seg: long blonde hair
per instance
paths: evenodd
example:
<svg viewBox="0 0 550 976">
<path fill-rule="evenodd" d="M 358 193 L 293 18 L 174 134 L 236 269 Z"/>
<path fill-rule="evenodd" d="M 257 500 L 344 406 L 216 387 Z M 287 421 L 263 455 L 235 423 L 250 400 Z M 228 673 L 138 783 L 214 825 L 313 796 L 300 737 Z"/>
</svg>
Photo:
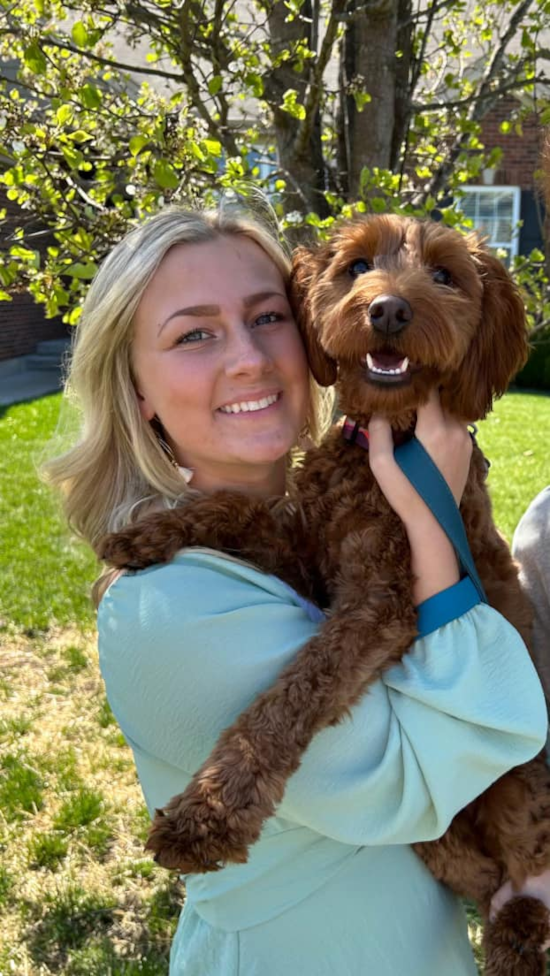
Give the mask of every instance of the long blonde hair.
<svg viewBox="0 0 550 976">
<path fill-rule="evenodd" d="M 259 222 L 233 210 L 191 211 L 176 207 L 167 207 L 128 234 L 107 257 L 91 285 L 85 301 L 72 352 L 66 387 L 66 396 L 77 402 L 81 412 L 81 427 L 77 444 L 43 466 L 43 473 L 47 480 L 61 491 L 65 514 L 71 528 L 97 552 L 104 535 L 137 519 L 148 503 L 157 507 L 172 507 L 180 502 L 189 491 L 163 451 L 156 432 L 141 416 L 131 369 L 131 348 L 134 316 L 144 292 L 167 252 L 175 245 L 210 241 L 221 235 L 242 235 L 254 241 L 266 252 L 288 284 L 290 272 L 290 259 L 274 236 Z M 325 397 L 312 378 L 308 425 L 310 437 L 315 441 L 326 425 Z"/>
</svg>

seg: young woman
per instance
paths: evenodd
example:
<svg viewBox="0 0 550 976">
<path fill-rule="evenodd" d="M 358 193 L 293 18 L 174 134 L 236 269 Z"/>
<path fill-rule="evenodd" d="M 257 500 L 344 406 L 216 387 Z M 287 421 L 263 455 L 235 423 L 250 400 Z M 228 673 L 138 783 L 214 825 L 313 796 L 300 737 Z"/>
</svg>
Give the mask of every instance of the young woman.
<svg viewBox="0 0 550 976">
<path fill-rule="evenodd" d="M 534 756 L 544 744 L 546 721 L 541 687 L 519 635 L 487 605 L 476 605 L 419 638 L 401 663 L 388 671 L 343 723 L 317 735 L 275 816 L 268 822 L 247 863 L 186 878 L 187 900 L 171 952 L 171 976 L 330 976 L 396 976 L 466 976 L 475 972 L 463 911 L 454 895 L 434 881 L 408 844 L 441 836 L 455 813 L 509 768 Z M 151 510 L 224 487 L 256 495 L 284 494 L 291 453 L 306 433 L 315 439 L 320 430 L 320 401 L 287 300 L 288 258 L 268 233 L 249 218 L 167 209 L 130 234 L 108 257 L 90 289 L 75 346 L 69 383 L 83 410 L 82 438 L 73 450 L 50 466 L 50 478 L 63 490 L 70 524 L 96 549 L 104 534 Z M 184 789 L 222 731 L 257 694 L 268 686 L 319 626 L 322 615 L 281 582 L 221 553 L 198 549 L 180 552 L 170 564 L 103 580 L 98 618 L 101 665 L 110 704 L 131 747 L 150 812 Z M 382 419 L 371 422 L 371 466 L 384 494 L 403 520 L 410 540 L 419 609 L 459 581 L 452 546 L 393 460 L 391 433 Z M 416 432 L 459 500 L 466 480 L 471 448 L 467 431 L 443 414 L 436 396 L 419 412 Z"/>
</svg>

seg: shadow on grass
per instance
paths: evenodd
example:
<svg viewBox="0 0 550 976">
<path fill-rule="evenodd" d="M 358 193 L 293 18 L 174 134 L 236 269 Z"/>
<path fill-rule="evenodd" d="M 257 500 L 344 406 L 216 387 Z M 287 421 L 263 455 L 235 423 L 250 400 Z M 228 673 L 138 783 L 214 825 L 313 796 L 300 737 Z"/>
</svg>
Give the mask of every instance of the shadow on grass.
<svg viewBox="0 0 550 976">
<path fill-rule="evenodd" d="M 66 964 L 72 950 L 82 949 L 89 940 L 105 932 L 113 923 L 114 899 L 85 891 L 80 886 L 72 886 L 55 896 L 47 895 L 43 907 L 37 904 L 33 905 L 30 910 L 31 914 L 41 912 L 41 916 L 29 930 L 27 942 L 31 956 L 38 966 L 46 965 L 55 972 L 62 972 L 61 966 Z"/>
<path fill-rule="evenodd" d="M 150 976 L 166 976 L 170 946 L 181 907 L 181 889 L 177 880 L 170 878 L 143 906 L 142 923 L 126 932 L 121 927 L 121 912 L 116 899 L 110 893 L 86 891 L 78 885 L 72 885 L 55 895 L 47 895 L 44 902 L 28 906 L 27 946 L 32 959 L 37 967 L 48 967 L 48 971 L 67 976 Z"/>
</svg>

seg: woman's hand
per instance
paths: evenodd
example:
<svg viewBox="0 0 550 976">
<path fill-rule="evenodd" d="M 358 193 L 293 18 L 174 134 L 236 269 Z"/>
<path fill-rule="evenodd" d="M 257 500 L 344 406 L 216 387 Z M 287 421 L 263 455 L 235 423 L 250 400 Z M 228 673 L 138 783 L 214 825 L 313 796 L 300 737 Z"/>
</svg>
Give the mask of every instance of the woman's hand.
<svg viewBox="0 0 550 976">
<path fill-rule="evenodd" d="M 547 870 L 541 874 L 535 877 L 529 877 L 521 888 L 515 892 L 510 881 L 505 882 L 492 898 L 489 918 L 492 922 L 503 906 L 512 898 L 519 896 L 533 897 L 539 900 L 550 910 L 550 870 Z M 546 950 L 550 948 L 550 940 L 542 948 Z"/>
<path fill-rule="evenodd" d="M 412 568 L 415 575 L 414 598 L 417 604 L 456 583 L 459 578 L 458 565 L 453 547 L 429 508 L 395 462 L 391 427 L 386 419 L 374 415 L 369 425 L 369 453 L 371 470 L 389 503 L 404 523 L 411 548 Z M 415 433 L 447 482 L 457 504 L 461 499 L 468 475 L 472 450 L 472 442 L 466 427 L 443 412 L 438 392 L 433 390 L 426 404 L 418 409 Z"/>
</svg>

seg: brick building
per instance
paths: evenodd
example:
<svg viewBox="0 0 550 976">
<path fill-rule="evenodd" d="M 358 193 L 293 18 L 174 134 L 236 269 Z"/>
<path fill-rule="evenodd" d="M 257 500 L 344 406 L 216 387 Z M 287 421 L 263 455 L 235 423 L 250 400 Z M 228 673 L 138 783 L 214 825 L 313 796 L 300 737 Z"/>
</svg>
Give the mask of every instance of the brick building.
<svg viewBox="0 0 550 976">
<path fill-rule="evenodd" d="M 27 291 L 14 295 L 12 302 L 0 302 L 0 361 L 23 356 L 33 352 L 40 341 L 65 338 L 69 333 L 67 327 L 60 318 L 46 319 L 42 306 L 36 304 Z M 20 214 L 15 204 L 7 199 L 4 192 L 0 191 L 0 207 L 7 209 L 6 219 L 1 223 L 0 240 L 0 247 L 6 247 L 12 229 L 20 219 Z"/>
<path fill-rule="evenodd" d="M 463 207 L 472 218 L 476 227 L 488 234 L 491 244 L 506 251 L 509 259 L 518 254 L 529 254 L 533 248 L 544 249 L 544 210 L 535 175 L 541 164 L 543 130 L 533 113 L 523 122 L 521 134 L 515 131 L 513 124 L 509 133 L 501 132 L 501 125 L 509 119 L 518 107 L 517 101 L 510 96 L 501 100 L 496 108 L 489 113 L 483 122 L 481 139 L 487 150 L 500 147 L 504 153 L 497 169 L 483 172 L 478 184 L 467 187 L 467 194 Z"/>
</svg>

